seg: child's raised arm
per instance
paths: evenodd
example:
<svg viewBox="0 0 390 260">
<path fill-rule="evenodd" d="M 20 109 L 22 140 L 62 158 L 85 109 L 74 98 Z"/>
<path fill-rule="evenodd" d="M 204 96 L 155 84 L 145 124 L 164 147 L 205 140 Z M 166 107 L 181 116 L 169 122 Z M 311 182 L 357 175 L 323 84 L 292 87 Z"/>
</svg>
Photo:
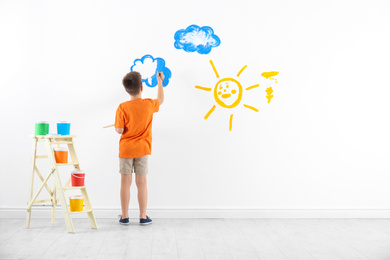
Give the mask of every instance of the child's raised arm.
<svg viewBox="0 0 390 260">
<path fill-rule="evenodd" d="M 163 82 L 165 76 L 164 76 L 163 72 L 158 72 L 157 76 L 158 84 L 158 89 L 157 98 L 159 101 L 159 105 L 161 105 L 163 103 L 164 99 Z"/>
</svg>

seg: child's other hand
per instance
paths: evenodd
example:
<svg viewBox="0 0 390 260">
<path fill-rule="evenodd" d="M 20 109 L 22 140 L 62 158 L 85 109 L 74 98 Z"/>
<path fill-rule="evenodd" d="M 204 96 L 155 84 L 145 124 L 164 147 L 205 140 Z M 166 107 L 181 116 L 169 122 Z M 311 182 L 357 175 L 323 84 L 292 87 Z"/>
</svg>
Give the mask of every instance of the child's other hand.
<svg viewBox="0 0 390 260">
<path fill-rule="evenodd" d="M 163 81 L 165 77 L 163 73 L 164 72 L 158 72 L 157 75 L 158 82 L 162 82 Z"/>
</svg>

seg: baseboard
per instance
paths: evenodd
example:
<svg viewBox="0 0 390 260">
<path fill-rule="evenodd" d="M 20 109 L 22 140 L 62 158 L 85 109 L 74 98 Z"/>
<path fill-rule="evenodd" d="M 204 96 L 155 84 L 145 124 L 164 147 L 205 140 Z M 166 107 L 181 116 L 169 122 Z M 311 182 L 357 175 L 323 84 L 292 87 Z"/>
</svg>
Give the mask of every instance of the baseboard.
<svg viewBox="0 0 390 260">
<path fill-rule="evenodd" d="M 190 208 L 186 209 L 170 208 L 152 209 L 147 210 L 148 215 L 157 218 L 390 218 L 390 209 L 212 209 Z M 0 208 L 0 218 L 26 218 L 26 208 Z M 119 208 L 95 208 L 94 210 L 96 218 L 114 218 L 122 212 Z M 51 218 L 51 206 L 45 206 L 43 207 L 32 207 L 32 218 Z M 130 216 L 138 217 L 139 213 L 138 209 L 130 209 L 129 212 Z M 56 212 L 56 217 L 62 218 L 63 217 L 61 209 L 57 207 Z M 84 214 L 74 214 L 72 218 L 85 218 Z"/>
</svg>

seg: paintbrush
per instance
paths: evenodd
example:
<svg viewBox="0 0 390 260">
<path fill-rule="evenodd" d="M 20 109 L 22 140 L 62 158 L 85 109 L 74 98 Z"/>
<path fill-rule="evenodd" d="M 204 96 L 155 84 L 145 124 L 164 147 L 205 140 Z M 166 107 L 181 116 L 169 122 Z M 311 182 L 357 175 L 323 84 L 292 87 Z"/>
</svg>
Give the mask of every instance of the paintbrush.
<svg viewBox="0 0 390 260">
<path fill-rule="evenodd" d="M 163 86 L 165 85 L 165 81 L 164 80 L 161 76 L 161 73 L 163 72 L 158 72 L 157 74 L 160 78 L 161 80 L 162 78 Z"/>
</svg>

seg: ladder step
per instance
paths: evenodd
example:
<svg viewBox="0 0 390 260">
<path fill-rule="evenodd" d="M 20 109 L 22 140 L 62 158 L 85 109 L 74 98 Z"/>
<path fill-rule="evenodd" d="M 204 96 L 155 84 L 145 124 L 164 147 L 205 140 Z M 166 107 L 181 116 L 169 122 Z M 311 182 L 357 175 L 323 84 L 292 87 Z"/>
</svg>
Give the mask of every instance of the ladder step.
<svg viewBox="0 0 390 260">
<path fill-rule="evenodd" d="M 93 209 L 85 209 L 82 211 L 70 211 L 69 209 L 70 214 L 76 214 L 85 213 L 89 213 L 93 211 Z"/>
<path fill-rule="evenodd" d="M 87 186 L 64 186 L 63 189 L 66 190 L 72 190 L 79 189 L 83 189 Z"/>
<path fill-rule="evenodd" d="M 37 159 L 42 158 L 48 158 L 48 155 L 37 155 L 36 157 Z"/>
<path fill-rule="evenodd" d="M 77 136 L 73 135 L 69 135 L 65 136 L 57 135 L 32 135 L 32 137 L 37 139 L 38 141 L 42 141 L 46 139 L 57 141 L 55 140 L 70 140 Z"/>
<path fill-rule="evenodd" d="M 37 200 L 32 204 L 38 204 L 48 202 L 52 202 L 52 199 L 45 199 L 43 200 Z"/>
</svg>

